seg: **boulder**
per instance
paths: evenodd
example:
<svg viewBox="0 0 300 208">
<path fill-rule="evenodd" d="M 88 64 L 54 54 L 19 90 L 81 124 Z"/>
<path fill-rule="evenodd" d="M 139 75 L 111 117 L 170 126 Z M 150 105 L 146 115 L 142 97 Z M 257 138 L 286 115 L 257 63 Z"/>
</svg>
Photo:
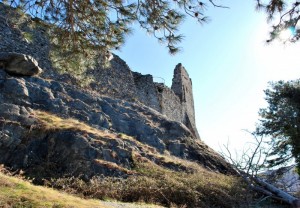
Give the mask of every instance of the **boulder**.
<svg viewBox="0 0 300 208">
<path fill-rule="evenodd" d="M 18 53 L 10 52 L 1 52 L 0 55 L 0 66 L 3 67 L 6 72 L 10 74 L 25 76 L 31 76 L 36 75 L 42 72 L 42 69 L 38 66 L 38 62 L 32 57 L 28 55 Z"/>
</svg>

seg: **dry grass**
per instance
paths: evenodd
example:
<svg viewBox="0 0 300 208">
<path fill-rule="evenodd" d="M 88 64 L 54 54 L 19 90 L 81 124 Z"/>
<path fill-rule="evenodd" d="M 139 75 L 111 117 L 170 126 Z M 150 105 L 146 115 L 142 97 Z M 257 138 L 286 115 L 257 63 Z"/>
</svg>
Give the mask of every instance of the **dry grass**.
<svg viewBox="0 0 300 208">
<path fill-rule="evenodd" d="M 122 133 L 117 134 L 109 132 L 108 130 L 102 130 L 92 127 L 85 123 L 72 118 L 69 118 L 65 119 L 53 114 L 47 112 L 36 110 L 35 109 L 34 114 L 35 118 L 39 121 L 39 129 L 42 129 L 46 131 L 67 130 L 71 130 L 80 131 L 84 133 L 92 134 L 99 137 L 103 137 L 109 139 L 117 139 L 117 138 L 125 140 L 132 141 L 142 146 L 146 146 L 138 141 L 132 137 Z M 148 149 L 154 149 L 151 147 L 147 146 Z"/>
<path fill-rule="evenodd" d="M 113 170 L 117 170 L 121 172 L 125 173 L 129 175 L 136 174 L 136 172 L 131 170 L 129 170 L 125 168 L 120 166 L 115 163 L 103 160 L 97 159 L 93 160 L 98 164 L 99 164 Z"/>
<path fill-rule="evenodd" d="M 47 188 L 45 187 L 32 185 L 29 181 L 25 181 L 22 176 L 18 175 L 12 176 L 12 174 L 1 166 L 0 167 L 0 207 L 3 208 L 39 208 L 37 207 L 44 208 L 50 207 L 53 208 L 111 208 L 115 207 L 134 208 L 160 208 L 160 206 L 155 205 L 151 204 L 139 203 L 122 203 L 115 201 L 102 201 L 93 199 L 85 199 L 81 198 L 65 193 L 60 192 L 51 188 Z M 83 185 L 84 181 L 81 181 L 76 184 L 79 185 Z"/>
<path fill-rule="evenodd" d="M 57 116 L 56 115 L 41 111 L 36 110 L 34 113 L 36 118 L 37 118 L 42 126 L 42 129 L 47 130 L 54 130 L 52 131 L 59 130 L 74 130 L 81 131 L 87 133 L 93 134 L 100 137 L 104 137 L 108 138 L 113 139 L 117 137 L 117 135 L 101 130 L 99 130 L 88 125 L 75 119 L 70 118 L 66 119 L 61 118 Z"/>
<path fill-rule="evenodd" d="M 135 197 L 139 196 L 146 201 L 158 201 L 162 204 L 169 206 L 174 203 L 179 206 L 196 207 L 239 207 L 243 202 L 246 192 L 245 188 L 239 178 L 229 176 L 209 171 L 194 163 L 170 157 L 167 157 L 167 160 L 180 164 L 194 170 L 192 173 L 184 172 L 178 172 L 167 169 L 151 162 L 145 162 L 141 163 L 137 161 L 135 170 L 140 173 L 143 177 L 140 178 L 139 185 L 131 185 L 130 188 L 131 196 Z M 135 187 L 143 187 L 143 191 L 138 188 Z M 148 190 L 147 187 L 151 187 Z"/>
<path fill-rule="evenodd" d="M 5 175 L 2 173 L 0 173 L 0 207 L 54 207 L 58 208 L 61 207 L 76 207 L 89 208 L 93 207 L 102 208 L 109 207 L 101 204 L 100 201 L 92 200 L 87 200 L 76 197 L 63 193 L 61 193 L 52 189 L 33 185 L 26 181 L 21 180 L 21 179 Z"/>
<path fill-rule="evenodd" d="M 187 166 L 195 168 L 193 173 L 173 171 L 162 167 L 146 159 L 135 154 L 135 166 L 134 170 L 137 174 L 130 176 L 125 179 L 110 177 L 94 177 L 87 183 L 77 178 L 69 178 L 54 180 L 50 181 L 48 185 L 58 188 L 62 188 L 68 192 L 82 195 L 82 196 L 101 199 L 111 199 L 128 202 L 142 202 L 158 204 L 169 207 L 201 207 L 205 208 L 220 207 L 228 208 L 237 207 L 241 207 L 247 194 L 242 182 L 237 178 L 216 173 L 207 170 L 194 163 L 186 162 Z M 179 162 L 184 163 L 184 161 L 179 160 Z M 170 160 L 173 158 L 167 158 Z"/>
</svg>

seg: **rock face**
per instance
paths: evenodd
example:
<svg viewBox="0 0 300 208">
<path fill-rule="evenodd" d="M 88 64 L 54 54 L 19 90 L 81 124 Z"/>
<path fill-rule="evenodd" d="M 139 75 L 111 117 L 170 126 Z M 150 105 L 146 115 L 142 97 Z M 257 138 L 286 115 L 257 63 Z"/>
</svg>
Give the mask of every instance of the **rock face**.
<svg viewBox="0 0 300 208">
<path fill-rule="evenodd" d="M 32 57 L 28 55 L 18 53 L 14 53 L 10 52 L 11 53 L 4 52 L 0 52 L 0 64 L 4 69 L 7 73 L 24 76 L 29 76 L 36 75 L 42 72 L 42 69 L 38 66 L 38 62 Z"/>
</svg>

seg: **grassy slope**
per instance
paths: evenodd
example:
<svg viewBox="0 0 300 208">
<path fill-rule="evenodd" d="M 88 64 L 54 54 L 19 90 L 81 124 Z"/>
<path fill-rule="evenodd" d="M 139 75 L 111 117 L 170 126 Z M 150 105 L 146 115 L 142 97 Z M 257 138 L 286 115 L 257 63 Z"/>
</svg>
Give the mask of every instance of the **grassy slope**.
<svg viewBox="0 0 300 208">
<path fill-rule="evenodd" d="M 110 133 L 93 128 L 83 123 L 73 119 L 63 119 L 45 112 L 36 111 L 35 114 L 40 123 L 40 127 L 44 130 L 51 130 L 55 131 L 66 130 L 75 130 L 81 132 L 90 133 L 99 137 L 113 140 L 118 139 L 127 140 L 131 141 L 149 156 L 147 158 L 136 151 L 131 152 L 134 165 L 133 170 L 127 170 L 136 173 L 123 180 L 108 177 L 103 179 L 99 178 L 93 178 L 90 182 L 85 183 L 79 179 L 60 178 L 48 185 L 61 189 L 69 193 L 95 198 L 99 200 L 87 200 L 76 197 L 47 188 L 33 185 L 18 178 L 11 177 L 3 174 L 0 167 L 0 207 L 99 207 L 134 208 L 159 207 L 152 205 L 141 205 L 125 203 L 111 202 L 106 202 L 100 201 L 102 199 L 111 199 L 128 202 L 142 202 L 160 204 L 170 207 L 200 207 L 204 208 L 220 207 L 224 208 L 243 207 L 253 199 L 251 194 L 239 178 L 210 171 L 192 162 L 173 157 L 167 154 L 160 154 L 153 150 L 148 146 L 137 141 L 133 138 L 126 135 Z M 106 161 L 96 160 L 114 169 L 125 169 L 116 164 Z M 183 171 L 175 171 L 165 166 L 178 167 L 182 167 Z"/>
<path fill-rule="evenodd" d="M 101 204 L 100 201 L 92 200 L 86 200 L 63 193 L 57 191 L 52 189 L 39 186 L 35 186 L 26 181 L 24 181 L 18 178 L 7 176 L 1 173 L 0 174 L 0 207 L 83 207 L 94 207 L 103 208 L 108 207 Z"/>
<path fill-rule="evenodd" d="M 35 186 L 28 182 L 18 178 L 5 175 L 2 173 L 0 173 L 0 207 L 16 207 L 14 208 L 23 207 L 42 207 L 44 208 L 49 207 L 53 208 L 72 207 L 77 208 L 99 208 L 124 207 L 132 208 L 145 207 L 159 207 L 154 205 L 143 205 L 129 204 L 114 202 L 102 202 L 99 200 L 88 200 L 77 197 L 64 193 L 57 191 L 53 189 L 40 186 Z"/>
</svg>

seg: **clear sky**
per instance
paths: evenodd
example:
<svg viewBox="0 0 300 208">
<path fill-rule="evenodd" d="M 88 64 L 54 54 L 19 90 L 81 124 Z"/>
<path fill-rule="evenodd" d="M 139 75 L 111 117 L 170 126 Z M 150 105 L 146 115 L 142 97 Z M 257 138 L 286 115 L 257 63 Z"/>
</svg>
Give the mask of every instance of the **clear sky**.
<svg viewBox="0 0 300 208">
<path fill-rule="evenodd" d="M 231 148 L 241 150 L 250 137 L 242 129 L 255 130 L 255 124 L 258 120 L 258 112 L 259 108 L 266 106 L 263 90 L 267 88 L 269 81 L 288 80 L 300 78 L 300 44 L 286 45 L 275 43 L 266 46 L 265 42 L 269 28 L 264 14 L 255 11 L 255 0 L 234 1 L 222 0 L 223 3 L 231 9 L 224 9 L 209 7 L 207 13 L 211 17 L 211 22 L 202 26 L 193 20 L 188 19 L 182 24 L 181 31 L 186 37 L 181 44 L 183 48 L 182 52 L 174 56 L 170 56 L 166 48 L 158 43 L 156 39 L 148 35 L 143 31 L 136 28 L 133 35 L 129 36 L 125 45 L 120 52 L 116 52 L 121 58 L 125 60 L 132 70 L 166 79 L 166 85 L 171 86 L 173 71 L 176 64 L 183 63 L 193 81 L 193 87 L 197 126 L 202 140 L 215 150 L 219 150 L 219 145 L 225 144 L 229 138 Z"/>
</svg>

